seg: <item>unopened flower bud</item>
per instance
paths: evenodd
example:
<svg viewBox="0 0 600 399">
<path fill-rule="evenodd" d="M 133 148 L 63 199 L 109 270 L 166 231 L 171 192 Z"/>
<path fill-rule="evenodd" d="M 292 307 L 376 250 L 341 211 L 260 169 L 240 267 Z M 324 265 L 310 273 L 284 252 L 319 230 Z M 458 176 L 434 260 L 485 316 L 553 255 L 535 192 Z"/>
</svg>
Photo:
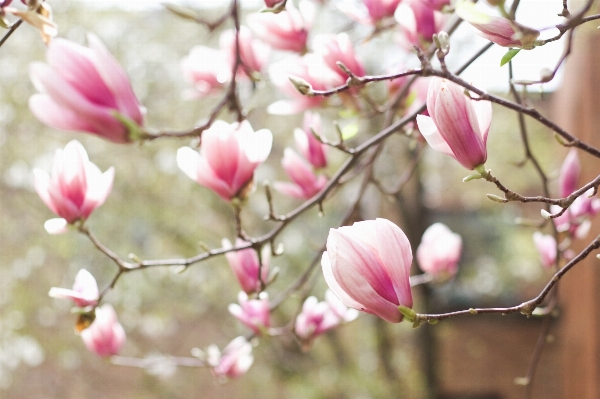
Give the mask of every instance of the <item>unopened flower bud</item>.
<svg viewBox="0 0 600 399">
<path fill-rule="evenodd" d="M 314 94 L 312 86 L 305 80 L 299 77 L 290 74 L 289 79 L 290 81 L 294 87 L 300 94 L 309 96 L 313 96 Z"/>
</svg>

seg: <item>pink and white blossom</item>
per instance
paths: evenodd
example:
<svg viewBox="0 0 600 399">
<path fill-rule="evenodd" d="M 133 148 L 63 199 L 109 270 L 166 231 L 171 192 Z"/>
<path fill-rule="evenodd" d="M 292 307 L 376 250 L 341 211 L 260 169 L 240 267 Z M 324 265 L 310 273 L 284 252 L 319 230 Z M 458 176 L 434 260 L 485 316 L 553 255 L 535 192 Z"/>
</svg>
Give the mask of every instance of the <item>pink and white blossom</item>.
<svg viewBox="0 0 600 399">
<path fill-rule="evenodd" d="M 390 322 L 401 322 L 403 317 L 398 308 L 400 304 L 411 309 L 413 303 L 409 277 L 412 260 L 411 246 L 404 232 L 386 218 L 359 222 L 352 225 L 330 230 L 327 242 L 327 250 L 323 255 L 321 263 L 325 279 L 329 287 L 341 300 L 345 306 L 373 314 Z"/>
<path fill-rule="evenodd" d="M 302 54 L 306 52 L 308 35 L 309 30 L 311 26 L 314 12 L 313 6 L 307 2 L 302 2 L 300 10 L 294 7 L 293 2 L 287 1 L 285 10 L 278 13 L 255 13 L 248 15 L 247 20 L 248 25 L 259 39 L 276 49 L 281 50 L 290 51 Z"/>
<path fill-rule="evenodd" d="M 261 254 L 262 262 L 262 267 L 257 253 L 253 248 L 249 248 L 233 252 L 226 253 L 225 256 L 239 283 L 245 293 L 250 294 L 261 290 L 261 279 L 263 284 L 268 283 L 269 273 L 269 252 L 265 251 Z M 222 243 L 223 248 L 227 249 L 232 248 L 231 242 L 223 238 Z M 238 237 L 235 242 L 238 247 L 247 243 Z M 259 269 L 261 278 L 259 281 Z"/>
<path fill-rule="evenodd" d="M 326 176 L 317 176 L 314 172 L 309 164 L 290 148 L 285 148 L 284 152 L 284 156 L 281 163 L 283 168 L 292 181 L 292 183 L 282 182 L 274 182 L 274 188 L 278 191 L 289 196 L 301 199 L 308 199 L 312 197 L 322 190 L 328 182 Z"/>
<path fill-rule="evenodd" d="M 350 77 L 337 66 L 337 62 L 341 62 L 356 76 L 361 77 L 366 74 L 365 69 L 361 61 L 356 56 L 353 45 L 349 37 L 346 33 L 341 33 L 336 35 L 330 34 L 320 35 L 315 38 L 315 53 L 319 55 L 327 66 L 339 76 L 341 85 Z"/>
<path fill-rule="evenodd" d="M 253 330 L 256 334 L 260 334 L 265 331 L 270 327 L 270 307 L 268 294 L 262 291 L 257 299 L 249 299 L 247 294 L 243 291 L 238 294 L 238 300 L 239 304 L 230 304 L 228 308 L 229 312 L 241 322 L 249 328 Z"/>
<path fill-rule="evenodd" d="M 455 275 L 458 269 L 458 264 L 462 250 L 462 240 L 459 234 L 454 233 L 445 225 L 441 223 L 435 223 L 427 228 L 424 233 L 416 253 L 417 260 L 420 268 L 426 273 L 439 278 L 444 279 Z"/>
<path fill-rule="evenodd" d="M 327 290 L 325 295 L 326 301 L 319 302 L 317 298 L 313 296 L 306 299 L 302 307 L 302 311 L 296 318 L 294 331 L 298 337 L 302 340 L 305 345 L 308 345 L 318 336 L 342 324 L 355 320 L 358 316 L 358 312 L 354 309 L 348 309 L 332 291 Z"/>
<path fill-rule="evenodd" d="M 531 49 L 535 47 L 537 38 L 541 33 L 537 30 L 533 29 L 502 17 L 491 16 L 476 10 L 475 4 L 467 1 L 461 1 L 456 4 L 456 14 L 469 23 L 478 30 L 478 34 L 498 45 L 505 47 L 513 47 L 527 49 Z"/>
<path fill-rule="evenodd" d="M 49 44 L 47 54 L 48 64 L 39 62 L 33 63 L 30 68 L 31 79 L 40 93 L 32 96 L 29 101 L 29 106 L 34 115 L 42 122 L 54 128 L 69 131 L 85 131 L 117 143 L 125 143 L 134 139 L 130 127 L 134 125 L 141 126 L 145 110 L 136 98 L 126 73 L 96 36 L 88 35 L 89 48 L 58 38 Z"/>
<path fill-rule="evenodd" d="M 239 43 L 239 51 L 241 62 L 244 64 L 237 69 L 237 76 L 247 77 L 247 72 L 254 74 L 261 72 L 267 61 L 270 51 L 269 47 L 256 38 L 248 28 L 242 26 L 239 31 L 238 37 Z M 228 65 L 228 69 L 231 71 L 236 61 L 236 37 L 234 30 L 227 30 L 222 33 L 220 37 L 220 46 L 225 56 L 226 61 Z"/>
<path fill-rule="evenodd" d="M 401 0 L 362 0 L 362 4 L 356 5 L 351 2 L 342 2 L 338 3 L 338 8 L 351 18 L 365 25 L 370 25 L 375 27 L 380 25 L 382 21 L 393 16 Z"/>
<path fill-rule="evenodd" d="M 559 195 L 564 198 L 568 196 L 575 191 L 576 191 L 581 170 L 581 166 L 577 152 L 577 150 L 573 148 L 568 153 L 561 167 L 559 177 Z"/>
<path fill-rule="evenodd" d="M 269 69 L 269 76 L 274 86 L 290 99 L 277 101 L 270 105 L 267 110 L 270 114 L 283 115 L 287 115 L 299 113 L 309 109 L 321 106 L 326 100 L 323 96 L 309 96 L 299 93 L 290 80 L 290 75 L 306 81 L 314 90 L 325 90 L 340 84 L 340 78 L 338 74 L 325 65 L 322 58 L 313 53 L 309 53 L 302 57 L 289 57 L 272 64 Z"/>
<path fill-rule="evenodd" d="M 541 263 L 545 268 L 549 268 L 553 267 L 556 263 L 557 249 L 557 245 L 556 241 L 554 237 L 550 235 L 545 235 L 538 231 L 538 232 L 533 233 L 533 240 L 536 248 L 539 254 Z"/>
<path fill-rule="evenodd" d="M 442 28 L 444 20 L 441 13 L 422 0 L 409 0 L 399 5 L 395 13 L 395 18 L 399 25 L 402 36 L 400 41 L 407 49 L 412 50 L 414 45 L 425 49 L 431 43 L 433 34 L 438 33 Z"/>
<path fill-rule="evenodd" d="M 81 269 L 77 274 L 72 289 L 68 289 L 56 287 L 52 287 L 49 292 L 49 296 L 54 298 L 71 299 L 75 305 L 79 307 L 95 306 L 97 304 L 99 296 L 99 291 L 97 283 L 95 279 L 91 273 L 84 269 Z"/>
<path fill-rule="evenodd" d="M 298 128 L 294 129 L 294 134 L 296 145 L 300 151 L 301 154 L 316 168 L 323 168 L 327 166 L 327 158 L 328 146 L 320 142 L 315 136 L 313 132 L 320 134 L 322 127 L 320 115 L 316 112 L 306 111 L 304 115 L 302 129 Z"/>
<path fill-rule="evenodd" d="M 272 144 L 272 134 L 268 129 L 264 129 L 254 132 L 248 121 L 230 124 L 217 119 L 210 128 L 203 132 L 200 153 L 189 147 L 181 147 L 177 153 L 177 164 L 186 175 L 201 185 L 211 189 L 224 199 L 228 201 L 234 198 L 245 198 L 248 189 L 252 182 L 255 169 L 268 157 Z"/>
<path fill-rule="evenodd" d="M 53 167 L 51 176 L 46 172 L 39 169 L 34 169 L 34 188 L 42 200 L 60 219 L 51 219 L 46 222 L 45 227 L 50 234 L 64 233 L 68 224 L 87 219 L 94 209 L 102 205 L 111 192 L 114 175 L 114 168 L 109 168 L 106 172 L 102 173 L 97 166 L 89 161 L 87 153 L 80 143 L 74 140 L 67 144 L 64 150 L 57 149 L 55 154 Z"/>
<path fill-rule="evenodd" d="M 252 365 L 254 359 L 252 353 L 252 346 L 243 336 L 239 336 L 231 341 L 221 352 L 216 346 L 210 346 L 207 350 L 207 362 L 212 368 L 212 372 L 214 376 L 222 378 L 236 378 L 246 373 Z"/>
<path fill-rule="evenodd" d="M 427 109 L 430 116 L 417 115 L 417 122 L 420 132 L 433 149 L 453 157 L 464 167 L 471 170 L 485 163 L 487 156 L 486 142 L 491 122 L 492 112 L 491 103 L 487 101 L 475 101 L 466 96 L 462 87 L 444 79 L 435 77 L 430 82 L 427 98 Z"/>
<path fill-rule="evenodd" d="M 89 327 L 81 331 L 80 335 L 84 343 L 89 350 L 99 356 L 104 357 L 110 356 L 118 354 L 122 347 L 126 341 L 126 335 L 124 329 L 118 321 L 116 313 L 113 307 L 109 304 L 106 304 L 101 307 L 95 309 L 95 319 Z"/>
<path fill-rule="evenodd" d="M 222 90 L 230 79 L 232 68 L 223 51 L 204 46 L 194 46 L 186 57 L 182 59 L 181 66 L 185 80 L 191 84 L 194 90 L 189 95 L 190 98 L 209 96 Z"/>
</svg>

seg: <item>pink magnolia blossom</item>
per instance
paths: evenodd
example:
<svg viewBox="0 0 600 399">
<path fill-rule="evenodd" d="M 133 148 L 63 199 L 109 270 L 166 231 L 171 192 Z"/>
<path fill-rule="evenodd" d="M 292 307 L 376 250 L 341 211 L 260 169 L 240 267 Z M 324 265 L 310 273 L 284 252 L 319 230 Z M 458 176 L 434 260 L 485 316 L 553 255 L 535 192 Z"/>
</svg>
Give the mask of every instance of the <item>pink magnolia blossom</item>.
<svg viewBox="0 0 600 399">
<path fill-rule="evenodd" d="M 555 265 L 557 252 L 557 244 L 554 236 L 542 234 L 541 232 L 535 232 L 533 235 L 533 240 L 537 250 L 540 256 L 540 260 L 542 264 L 545 268 L 550 268 Z"/>
<path fill-rule="evenodd" d="M 428 4 L 422 0 L 410 0 L 403 3 L 396 9 L 395 18 L 399 25 L 402 34 L 401 43 L 408 49 L 412 49 L 415 45 L 425 49 L 432 41 L 433 34 L 437 33 L 442 29 L 443 23 L 443 15 L 434 9 Z"/>
<path fill-rule="evenodd" d="M 82 339 L 87 348 L 92 352 L 102 357 L 112 356 L 118 354 L 120 350 L 125 343 L 126 339 L 126 335 L 124 329 L 118 321 L 116 313 L 114 309 L 109 303 L 99 308 L 96 308 L 95 312 L 96 316 L 91 325 L 80 333 Z"/>
<path fill-rule="evenodd" d="M 359 7 L 349 2 L 340 2 L 338 6 L 340 10 L 356 21 L 365 25 L 378 26 L 385 19 L 393 16 L 401 0 L 362 0 L 362 3 Z"/>
<path fill-rule="evenodd" d="M 268 295 L 266 292 L 260 292 L 258 299 L 249 299 L 247 294 L 243 291 L 238 294 L 238 300 L 239 304 L 230 304 L 228 308 L 229 312 L 241 322 L 248 327 L 253 330 L 256 334 L 260 334 L 270 327 L 270 307 Z"/>
<path fill-rule="evenodd" d="M 462 1 L 456 4 L 456 11 L 457 15 L 469 23 L 478 30 L 479 35 L 503 47 L 513 47 L 527 49 L 531 49 L 535 47 L 536 38 L 541 34 L 538 30 L 526 27 L 514 21 L 501 17 L 496 17 L 485 14 L 476 10 L 474 3 L 466 1 Z"/>
<path fill-rule="evenodd" d="M 95 278 L 86 269 L 81 269 L 76 275 L 72 290 L 56 287 L 52 287 L 49 292 L 49 297 L 68 299 L 72 300 L 76 306 L 81 307 L 94 306 L 97 304 L 99 296 L 99 290 Z"/>
<path fill-rule="evenodd" d="M 330 230 L 327 242 L 327 249 L 322 258 L 322 268 L 325 279 L 329 287 L 341 300 L 346 306 L 373 314 L 391 322 L 401 322 L 403 317 L 398 308 L 400 304 L 411 309 L 413 303 L 409 277 L 412 260 L 411 246 L 406 236 L 400 228 L 385 218 L 354 223 L 353 225 Z"/>
<path fill-rule="evenodd" d="M 435 223 L 426 229 L 424 233 L 420 244 L 417 250 L 416 255 L 419 266 L 425 273 L 442 278 L 454 276 L 458 268 L 458 264 L 462 250 L 462 240 L 460 235 L 452 232 L 446 225 L 439 223 Z"/>
<path fill-rule="evenodd" d="M 323 168 L 327 166 L 327 156 L 328 146 L 320 142 L 313 133 L 313 131 L 318 134 L 320 133 L 322 128 L 320 115 L 307 110 L 304 115 L 302 129 L 298 128 L 294 129 L 294 135 L 297 146 L 303 156 L 316 168 Z"/>
<path fill-rule="evenodd" d="M 225 86 L 225 84 L 229 81 L 232 69 L 231 65 L 227 60 L 224 51 L 202 46 L 194 46 L 191 50 L 188 56 L 183 59 L 181 63 L 184 79 L 193 85 L 194 91 L 190 93 L 190 97 L 202 97 L 216 93 Z"/>
<path fill-rule="evenodd" d="M 83 146 L 78 141 L 71 141 L 66 146 L 64 150 L 58 149 L 55 154 L 53 167 L 51 176 L 39 169 L 34 169 L 34 188 L 48 208 L 63 219 L 49 219 L 44 226 L 49 233 L 54 234 L 65 232 L 67 224 L 71 224 L 77 221 L 87 219 L 92 211 L 104 203 L 112 188 L 114 173 L 114 168 L 109 168 L 106 172 L 102 173 L 97 166 L 90 162 Z"/>
<path fill-rule="evenodd" d="M 200 153 L 188 147 L 181 147 L 177 153 L 177 164 L 186 175 L 198 183 L 214 191 L 225 200 L 229 201 L 236 197 L 244 198 L 253 179 L 254 170 L 267 158 L 270 152 L 272 143 L 272 134 L 268 129 L 264 129 L 254 132 L 248 121 L 230 124 L 217 119 L 210 128 L 203 132 Z"/>
<path fill-rule="evenodd" d="M 236 378 L 246 373 L 252 364 L 254 359 L 252 353 L 252 346 L 243 336 L 239 336 L 230 342 L 221 353 L 216 346 L 209 347 L 207 351 L 207 362 L 212 368 L 212 372 L 214 376 L 222 378 Z"/>
<path fill-rule="evenodd" d="M 315 108 L 320 106 L 327 100 L 321 96 L 307 96 L 299 93 L 290 80 L 290 75 L 306 81 L 314 90 L 325 90 L 340 84 L 340 80 L 339 75 L 324 64 L 322 58 L 313 53 L 309 53 L 302 57 L 290 57 L 272 64 L 269 69 L 269 77 L 276 88 L 290 98 L 289 100 L 279 100 L 269 106 L 267 111 L 271 114 L 286 115 L 299 113 L 311 108 Z"/>
<path fill-rule="evenodd" d="M 265 6 L 268 8 L 272 8 L 276 6 L 282 2 L 284 0 L 264 0 Z"/>
<path fill-rule="evenodd" d="M 309 345 L 316 337 L 344 323 L 355 320 L 358 316 L 358 312 L 354 309 L 348 309 L 335 295 L 332 291 L 328 290 L 325 295 L 327 301 L 318 302 L 317 298 L 313 296 L 306 299 L 302 307 L 302 311 L 296 318 L 294 331 L 298 337 L 302 340 L 305 345 Z"/>
<path fill-rule="evenodd" d="M 282 165 L 287 174 L 294 183 L 275 182 L 274 188 L 283 194 L 297 198 L 304 199 L 309 199 L 323 189 L 327 183 L 327 178 L 324 176 L 316 176 L 310 165 L 290 148 L 285 148 L 284 152 L 284 156 L 282 160 Z"/>
<path fill-rule="evenodd" d="M 32 96 L 29 101 L 29 105 L 34 115 L 44 123 L 58 129 L 70 131 L 85 131 L 118 143 L 123 143 L 131 141 L 136 130 L 135 125 L 141 126 L 143 122 L 144 109 L 136 98 L 126 73 L 96 36 L 88 35 L 89 48 L 58 38 L 49 44 L 47 54 L 48 64 L 38 62 L 32 64 L 30 70 L 32 81 L 40 93 Z"/>
<path fill-rule="evenodd" d="M 243 66 L 238 67 L 237 76 L 247 76 L 246 68 L 253 74 L 261 72 L 267 61 L 270 51 L 269 47 L 255 38 L 249 29 L 242 25 L 238 34 L 240 56 Z M 222 33 L 220 37 L 220 46 L 225 55 L 229 70 L 231 71 L 236 61 L 235 30 L 227 30 Z"/>
<path fill-rule="evenodd" d="M 593 196 L 593 188 L 590 188 L 587 192 L 576 198 L 568 209 L 560 216 L 552 219 L 556 227 L 559 232 L 567 232 L 577 238 L 584 238 L 588 234 L 591 227 L 591 222 L 589 219 L 597 214 L 600 210 L 600 199 Z M 552 214 L 556 214 L 560 212 L 562 208 L 557 205 L 552 205 L 550 209 Z"/>
<path fill-rule="evenodd" d="M 351 72 L 360 77 L 365 75 L 365 69 L 361 61 L 356 57 L 353 45 L 348 35 L 344 33 L 334 35 L 330 34 L 326 35 L 320 35 L 315 38 L 315 52 L 321 57 L 326 65 L 340 77 L 340 84 L 345 83 L 349 76 L 336 65 L 338 61 L 343 63 Z"/>
<path fill-rule="evenodd" d="M 573 148 L 569 152 L 562 165 L 559 177 L 559 195 L 562 197 L 567 197 L 576 190 L 581 170 L 581 166 L 577 152 L 577 150 Z"/>
<path fill-rule="evenodd" d="M 278 13 L 255 13 L 248 15 L 247 20 L 248 25 L 259 39 L 276 49 L 281 50 L 290 51 L 302 54 L 306 51 L 308 32 L 311 26 L 314 10 L 310 3 L 303 2 L 301 5 L 301 10 L 296 9 L 292 2 L 288 0 L 285 10 Z"/>
<path fill-rule="evenodd" d="M 433 77 L 430 83 L 427 98 L 427 109 L 430 116 L 417 115 L 417 124 L 423 136 L 434 150 L 444 153 L 453 157 L 464 167 L 471 170 L 485 163 L 487 156 L 486 143 L 491 121 L 492 112 L 491 103 L 487 101 L 474 101 L 467 97 L 461 87 L 444 79 Z"/>
<path fill-rule="evenodd" d="M 268 283 L 269 271 L 269 252 L 265 251 L 262 255 L 262 269 L 260 266 L 259 258 L 257 252 L 251 248 L 226 253 L 225 256 L 239 283 L 245 293 L 249 294 L 260 291 L 261 287 L 261 282 L 259 279 L 259 268 L 263 284 Z M 227 249 L 232 248 L 230 241 L 223 238 L 222 243 L 223 248 Z M 246 243 L 246 242 L 238 238 L 236 240 L 236 246 L 240 246 Z"/>
</svg>

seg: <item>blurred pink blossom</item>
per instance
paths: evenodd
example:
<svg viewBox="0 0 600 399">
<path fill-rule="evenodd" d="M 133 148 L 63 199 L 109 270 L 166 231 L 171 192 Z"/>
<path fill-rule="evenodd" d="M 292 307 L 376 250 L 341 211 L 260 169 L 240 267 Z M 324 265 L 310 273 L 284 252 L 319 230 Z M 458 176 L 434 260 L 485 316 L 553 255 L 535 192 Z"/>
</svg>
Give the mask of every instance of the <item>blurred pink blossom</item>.
<svg viewBox="0 0 600 399">
<path fill-rule="evenodd" d="M 97 166 L 89 161 L 87 153 L 80 143 L 74 140 L 67 144 L 64 150 L 57 149 L 55 154 L 53 167 L 51 176 L 39 169 L 34 169 L 34 187 L 40 197 L 49 208 L 63 219 L 50 219 L 45 224 L 46 229 L 50 234 L 65 233 L 67 224 L 71 224 L 77 221 L 87 219 L 94 209 L 102 205 L 111 192 L 114 174 L 114 168 L 109 168 L 106 172 L 102 173 Z"/>
<path fill-rule="evenodd" d="M 334 87 L 340 83 L 339 75 L 326 66 L 321 58 L 311 52 L 302 57 L 289 57 L 272 64 L 269 69 L 269 77 L 276 88 L 291 99 L 277 101 L 268 107 L 269 114 L 286 115 L 299 113 L 311 108 L 315 108 L 320 106 L 327 100 L 321 96 L 307 96 L 299 93 L 290 81 L 290 76 L 294 76 L 304 80 L 315 90 L 324 90 Z"/>
<path fill-rule="evenodd" d="M 581 166 L 576 148 L 572 148 L 568 153 L 564 161 L 560 170 L 559 181 L 559 195 L 564 198 L 568 196 L 576 190 L 581 170 Z"/>
<path fill-rule="evenodd" d="M 251 31 L 244 26 L 241 26 L 238 37 L 240 57 L 243 65 L 238 68 L 237 73 L 238 76 L 247 76 L 246 70 L 244 66 L 248 69 L 251 74 L 261 73 L 267 61 L 270 51 L 269 47 L 254 37 Z M 236 61 L 235 30 L 227 30 L 222 33 L 220 37 L 220 47 L 224 53 L 228 66 L 231 71 Z"/>
<path fill-rule="evenodd" d="M 471 170 L 485 163 L 487 156 L 486 144 L 492 116 L 492 109 L 489 101 L 474 101 L 466 96 L 462 87 L 442 78 L 434 77 L 430 82 L 427 98 L 427 109 L 430 116 L 418 115 L 417 122 L 420 132 L 433 149 L 453 157 L 464 167 Z"/>
<path fill-rule="evenodd" d="M 228 308 L 229 312 L 241 322 L 249 328 L 253 330 L 256 334 L 260 334 L 265 331 L 270 327 L 270 307 L 268 295 L 266 292 L 260 292 L 258 299 L 249 299 L 247 294 L 242 291 L 238 295 L 238 300 L 239 304 L 230 304 Z"/>
<path fill-rule="evenodd" d="M 201 97 L 213 94 L 222 89 L 229 80 L 231 75 L 232 68 L 230 64 L 227 60 L 223 51 L 203 46 L 194 46 L 191 50 L 188 56 L 182 59 L 181 64 L 184 78 L 193 85 L 194 91 L 190 93 L 189 97 Z"/>
<path fill-rule="evenodd" d="M 392 17 L 401 0 L 362 0 L 362 4 L 357 5 L 347 1 L 338 3 L 338 8 L 351 18 L 365 25 L 378 26 L 382 20 Z"/>
<path fill-rule="evenodd" d="M 274 188 L 283 194 L 297 198 L 304 199 L 309 199 L 323 189 L 327 183 L 327 178 L 323 175 L 317 177 L 309 164 L 290 148 L 285 148 L 284 152 L 284 156 L 281 162 L 284 170 L 294 183 L 274 182 Z"/>
<path fill-rule="evenodd" d="M 327 301 L 318 302 L 317 298 L 313 296 L 306 299 L 302 307 L 302 311 L 296 318 L 294 330 L 296 334 L 302 341 L 305 346 L 310 345 L 311 341 L 320 335 L 336 327 L 341 324 L 355 320 L 358 316 L 358 312 L 354 309 L 348 309 L 332 291 L 327 290 L 325 296 Z"/>
<path fill-rule="evenodd" d="M 255 13 L 248 15 L 247 20 L 248 25 L 259 39 L 276 49 L 295 52 L 302 54 L 306 52 L 308 33 L 311 26 L 314 12 L 314 6 L 307 2 L 302 2 L 300 11 L 294 7 L 293 2 L 287 1 L 285 10 L 278 13 Z"/>
<path fill-rule="evenodd" d="M 395 13 L 395 18 L 399 25 L 402 35 L 401 42 L 407 49 L 412 50 L 413 46 L 418 46 L 425 49 L 432 41 L 433 34 L 438 33 L 442 28 L 444 20 L 442 14 L 434 9 L 428 4 L 422 0 L 409 0 L 399 5 Z"/>
<path fill-rule="evenodd" d="M 44 123 L 54 128 L 70 131 L 85 131 L 118 143 L 126 143 L 136 138 L 131 136 L 143 122 L 144 109 L 135 96 L 126 73 L 96 36 L 89 34 L 88 38 L 89 48 L 58 38 L 49 44 L 47 54 L 48 64 L 37 62 L 32 64 L 30 68 L 31 79 L 40 93 L 32 96 L 29 101 L 30 108 L 35 116 Z"/>
<path fill-rule="evenodd" d="M 208 357 L 207 362 L 212 368 L 212 373 L 217 377 L 226 378 L 236 378 L 246 373 L 252 364 L 254 359 L 252 353 L 252 346 L 243 336 L 239 336 L 231 341 L 223 350 L 222 354 L 216 346 L 209 347 L 207 351 Z"/>
<path fill-rule="evenodd" d="M 268 283 L 269 271 L 269 252 L 265 251 L 262 255 L 262 269 L 260 266 L 259 258 L 257 252 L 251 248 L 226 253 L 225 256 L 239 283 L 245 293 L 249 294 L 260 291 L 261 287 L 261 282 L 259 279 L 259 267 L 263 284 Z M 222 243 L 223 248 L 227 249 L 232 248 L 231 242 L 223 238 Z M 236 238 L 236 246 L 240 246 L 247 243 L 243 240 Z"/>
<path fill-rule="evenodd" d="M 110 304 L 106 304 L 95 310 L 95 319 L 89 327 L 83 330 L 80 334 L 83 341 L 87 348 L 92 352 L 102 357 L 117 355 L 126 341 L 126 336 L 123 327 L 119 324 L 115 310 Z"/>
<path fill-rule="evenodd" d="M 322 129 L 321 118 L 317 112 L 306 111 L 304 115 L 302 129 L 298 128 L 294 129 L 294 135 L 297 146 L 303 156 L 316 168 L 323 168 L 327 166 L 327 158 L 328 146 L 319 141 L 312 132 L 320 134 Z"/>
<path fill-rule="evenodd" d="M 348 35 L 344 33 L 335 35 L 331 34 L 324 35 L 320 35 L 315 38 L 315 53 L 319 55 L 327 66 L 340 77 L 340 85 L 346 82 L 349 76 L 337 66 L 337 61 L 341 62 L 352 72 L 357 76 L 361 77 L 365 75 L 365 69 L 362 63 L 356 56 L 353 45 Z"/>
<path fill-rule="evenodd" d="M 330 230 L 327 242 L 327 249 L 322 258 L 322 267 L 325 280 L 330 288 L 346 306 L 373 314 L 390 322 L 401 322 L 403 317 L 399 310 L 399 304 L 412 309 L 413 304 L 409 278 L 412 259 L 411 246 L 404 232 L 386 218 L 359 222 L 352 225 Z"/>
<path fill-rule="evenodd" d="M 214 191 L 225 200 L 229 201 L 235 198 L 244 198 L 252 182 L 254 171 L 269 155 L 272 143 L 272 134 L 267 128 L 255 132 L 247 120 L 240 123 L 229 124 L 223 121 L 216 120 L 210 128 L 203 132 L 200 153 L 188 147 L 181 147 L 177 153 L 177 164 L 186 175 L 198 183 Z"/>
<path fill-rule="evenodd" d="M 445 225 L 441 223 L 435 223 L 427 228 L 423 235 L 421 242 L 417 250 L 416 255 L 419 266 L 425 273 L 435 276 L 443 280 L 456 274 L 462 250 L 462 240 L 459 234 L 454 233 Z"/>
<path fill-rule="evenodd" d="M 550 235 L 545 235 L 538 231 L 533 233 L 533 240 L 537 250 L 540 256 L 540 260 L 542 264 L 545 268 L 550 268 L 555 265 L 557 252 L 557 245 L 556 241 L 554 237 Z"/>
<path fill-rule="evenodd" d="M 515 22 L 502 17 L 491 16 L 477 10 L 473 2 L 461 1 L 456 4 L 456 14 L 477 29 L 479 35 L 487 39 L 500 46 L 507 47 L 514 47 L 528 49 L 532 49 L 535 45 L 536 40 L 540 33 L 538 30 L 532 29 Z"/>
<path fill-rule="evenodd" d="M 58 287 L 52 287 L 49 292 L 49 296 L 55 298 L 69 299 L 73 301 L 76 306 L 80 307 L 93 306 L 97 304 L 99 296 L 99 291 L 96 280 L 91 273 L 84 269 L 81 269 L 76 275 L 72 290 Z"/>
</svg>

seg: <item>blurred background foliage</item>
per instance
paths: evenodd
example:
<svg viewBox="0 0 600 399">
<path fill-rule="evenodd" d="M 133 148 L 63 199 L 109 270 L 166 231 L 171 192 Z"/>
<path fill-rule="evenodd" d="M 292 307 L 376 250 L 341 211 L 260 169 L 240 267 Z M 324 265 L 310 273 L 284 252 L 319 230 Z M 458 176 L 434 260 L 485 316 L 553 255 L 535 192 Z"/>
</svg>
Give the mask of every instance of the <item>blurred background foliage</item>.
<svg viewBox="0 0 600 399">
<path fill-rule="evenodd" d="M 0 50 L 0 391 L 0 397 L 7 398 L 232 398 L 354 398 L 422 397 L 427 390 L 417 343 L 420 331 L 407 324 L 388 325 L 364 313 L 358 320 L 317 340 L 311 351 L 304 353 L 292 336 L 264 338 L 255 349 L 255 363 L 248 374 L 223 386 L 215 383 L 208 370 L 161 367 L 146 370 L 112 365 L 88 352 L 73 331 L 75 316 L 69 313 L 70 303 L 46 296 L 51 286 L 70 287 L 77 270 L 87 268 L 104 287 L 115 273 L 115 266 L 84 237 L 74 233 L 51 237 L 43 230 L 43 222 L 52 216 L 33 190 L 33 168 L 51 169 L 54 150 L 77 138 L 101 170 L 116 166 L 115 188 L 105 204 L 92 215 L 88 224 L 101 241 L 124 258 L 131 252 L 145 259 L 188 257 L 203 251 L 199 242 L 218 248 L 223 237 L 234 239 L 233 211 L 218 196 L 192 182 L 176 168 L 175 151 L 190 141 L 162 139 L 140 145 L 116 145 L 88 135 L 61 132 L 45 127 L 31 115 L 26 102 L 34 90 L 28 76 L 28 64 L 45 59 L 43 42 L 30 26 L 22 26 Z M 461 183 L 467 172 L 451 159 L 426 149 L 420 173 L 425 204 L 431 211 L 430 222 L 441 221 L 463 236 L 465 247 L 458 279 L 433 289 L 433 306 L 440 311 L 486 304 L 510 304 L 537 291 L 548 276 L 541 268 L 531 241 L 531 229 L 514 227 L 515 217 L 538 217 L 539 208 L 495 204 L 484 197 L 494 189 L 481 181 Z M 207 116 L 218 97 L 186 102 L 182 98 L 187 86 L 181 77 L 180 62 L 194 44 L 217 45 L 219 32 L 209 33 L 206 29 L 161 10 L 90 9 L 78 1 L 51 1 L 60 36 L 84 44 L 86 32 L 95 32 L 130 74 L 137 95 L 148 110 L 146 125 L 156 129 L 187 130 Z M 229 303 L 235 302 L 238 288 L 225 259 L 220 257 L 193 266 L 180 275 L 164 267 L 126 274 L 105 299 L 114 305 L 129 337 L 122 354 L 140 358 L 166 355 L 189 356 L 190 349 L 215 344 L 222 347 L 236 336 L 247 332 L 226 310 Z M 358 192 L 357 178 L 338 189 L 326 202 L 322 218 L 316 208 L 307 212 L 278 238 L 285 245 L 285 254 L 271 261 L 282 272 L 269 291 L 274 298 L 306 268 L 324 242 L 329 228 L 336 227 Z M 270 159 L 256 171 L 257 190 L 243 212 L 244 227 L 252 236 L 267 232 L 272 225 L 261 218 L 268 212 L 261 181 L 287 180 L 278 166 L 285 146 L 293 146 L 293 128 L 301 125 L 301 116 L 268 116 L 264 110 L 277 96 L 265 81 L 255 87 L 242 86 L 243 101 L 254 129 L 269 127 L 276 137 Z M 516 166 L 523 157 L 515 114 L 495 107 L 487 164 L 508 186 L 525 195 L 540 192 L 532 168 Z M 405 137 L 391 136 L 376 166 L 376 176 L 391 186 L 408 163 Z M 358 50 L 371 74 L 382 73 L 381 54 L 393 65 L 401 60 L 386 35 L 360 45 Z M 361 202 L 361 214 L 367 218 L 381 216 L 400 221 L 397 199 L 389 198 L 371 187 Z M 314 28 L 323 31 L 350 30 L 356 39 L 363 31 L 338 14 L 321 10 Z M 558 168 L 548 133 L 530 129 L 545 170 L 554 171 Z M 307 292 L 291 296 L 274 315 L 275 326 L 288 324 Z M 361 120 L 355 144 L 380 130 L 382 119 Z M 323 111 L 325 136 L 335 137 L 331 121 L 340 118 L 337 107 Z M 275 193 L 277 211 L 284 214 L 300 203 Z M 311 293 L 322 298 L 325 286 L 318 270 Z M 332 150 L 331 175 L 345 158 Z M 221 14 L 219 9 L 204 9 L 203 17 L 210 19 Z M 373 92 L 385 97 L 385 86 L 372 86 Z"/>
</svg>

